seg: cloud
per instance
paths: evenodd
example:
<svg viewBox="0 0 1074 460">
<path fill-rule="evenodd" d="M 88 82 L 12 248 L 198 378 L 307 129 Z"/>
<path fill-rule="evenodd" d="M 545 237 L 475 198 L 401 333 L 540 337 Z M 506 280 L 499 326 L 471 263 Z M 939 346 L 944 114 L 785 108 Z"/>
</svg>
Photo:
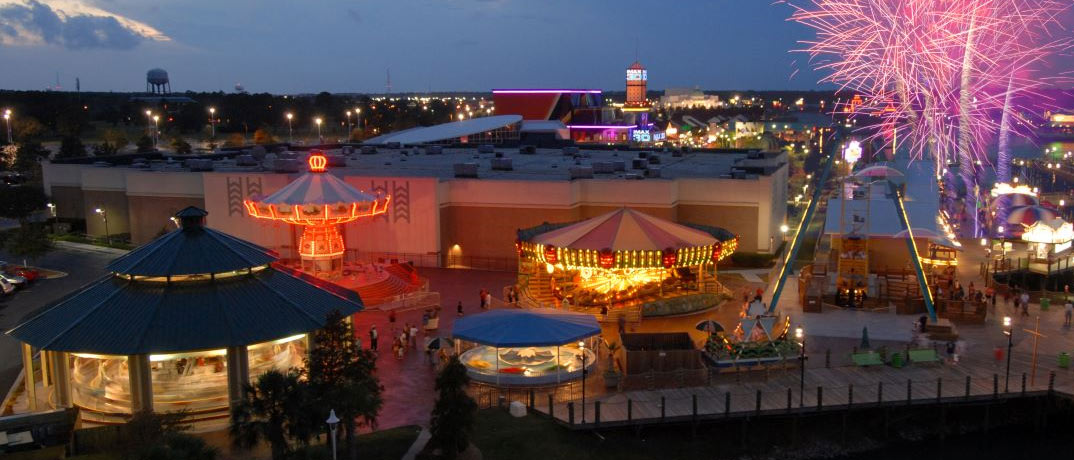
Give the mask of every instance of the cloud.
<svg viewBox="0 0 1074 460">
<path fill-rule="evenodd" d="M 60 46 L 70 49 L 86 49 L 95 48 L 124 50 L 131 49 L 146 40 L 169 41 L 169 37 L 148 25 L 74 0 L 54 0 L 47 4 L 37 0 L 21 0 L 4 2 L 0 0 L 0 45 L 39 45 L 43 44 Z"/>
</svg>

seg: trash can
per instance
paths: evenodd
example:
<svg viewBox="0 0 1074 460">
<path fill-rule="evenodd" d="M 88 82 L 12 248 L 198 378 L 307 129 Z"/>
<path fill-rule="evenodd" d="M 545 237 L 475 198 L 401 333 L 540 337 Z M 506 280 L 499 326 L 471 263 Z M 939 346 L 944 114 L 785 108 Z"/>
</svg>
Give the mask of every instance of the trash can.
<svg viewBox="0 0 1074 460">
<path fill-rule="evenodd" d="M 1041 297 L 1040 302 L 1040 307 L 1042 311 L 1048 311 L 1051 303 L 1050 298 L 1046 297 Z"/>
<path fill-rule="evenodd" d="M 904 353 L 893 353 L 890 363 L 892 367 L 899 368 L 903 367 L 905 362 L 904 359 Z"/>
<path fill-rule="evenodd" d="M 1061 352 L 1058 356 L 1058 367 L 1065 369 L 1069 368 L 1071 360 L 1071 356 L 1066 352 Z"/>
</svg>

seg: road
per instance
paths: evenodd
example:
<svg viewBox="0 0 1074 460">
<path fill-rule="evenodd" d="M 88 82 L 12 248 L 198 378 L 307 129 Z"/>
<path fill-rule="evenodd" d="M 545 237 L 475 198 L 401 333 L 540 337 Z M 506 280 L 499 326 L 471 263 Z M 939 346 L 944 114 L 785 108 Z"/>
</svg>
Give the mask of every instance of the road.
<svg viewBox="0 0 1074 460">
<path fill-rule="evenodd" d="M 106 273 L 105 267 L 117 254 L 107 252 L 81 249 L 58 248 L 39 260 L 34 265 L 67 273 L 64 277 L 38 281 L 33 285 L 16 292 L 12 295 L 0 297 L 0 331 L 5 332 L 38 311 L 73 291 Z M 19 342 L 3 333 L 0 337 L 0 399 L 6 393 L 18 375 L 22 365 L 19 350 Z M 15 264 L 21 261 L 0 250 L 0 260 Z"/>
</svg>

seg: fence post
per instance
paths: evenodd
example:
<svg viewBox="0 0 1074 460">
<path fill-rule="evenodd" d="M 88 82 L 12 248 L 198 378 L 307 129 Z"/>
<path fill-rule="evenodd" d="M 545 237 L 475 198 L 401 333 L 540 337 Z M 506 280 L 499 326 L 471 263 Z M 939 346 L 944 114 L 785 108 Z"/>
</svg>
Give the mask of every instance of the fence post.
<svg viewBox="0 0 1074 460">
<path fill-rule="evenodd" d="M 574 425 L 574 402 L 572 401 L 568 403 L 567 407 L 568 411 L 568 424 L 570 425 Z"/>
<path fill-rule="evenodd" d="M 912 380 L 908 379 L 907 382 L 907 395 L 906 404 L 908 405 L 911 403 L 912 399 Z"/>
<path fill-rule="evenodd" d="M 830 359 L 831 357 L 831 353 L 830 349 L 826 349 L 825 356 L 825 368 L 829 368 L 831 367 L 831 363 Z"/>
<path fill-rule="evenodd" d="M 994 399 L 998 398 L 998 387 L 999 387 L 998 383 L 999 381 L 998 376 L 999 375 L 994 373 L 993 376 L 993 399 Z"/>
<path fill-rule="evenodd" d="M 1053 392 L 1054 390 L 1055 377 L 1056 375 L 1054 370 L 1049 372 L 1048 389 L 1049 394 Z"/>
<path fill-rule="evenodd" d="M 853 384 L 848 385 L 848 409 L 853 406 Z"/>
<path fill-rule="evenodd" d="M 822 403 L 823 397 L 823 387 L 818 385 L 817 390 L 817 410 L 820 411 L 823 405 Z"/>
<path fill-rule="evenodd" d="M 662 422 L 665 418 L 666 412 L 666 400 L 665 396 L 662 395 L 660 405 L 661 403 L 661 413 L 660 417 Z"/>
<path fill-rule="evenodd" d="M 693 421 L 695 422 L 697 421 L 698 413 L 697 395 L 693 393 L 692 398 L 692 413 Z"/>
<path fill-rule="evenodd" d="M 632 422 L 632 407 L 633 403 L 632 399 L 628 399 L 627 404 L 627 420 L 628 422 Z"/>
<path fill-rule="evenodd" d="M 731 407 L 731 393 L 728 391 L 729 392 L 725 392 L 725 417 L 728 417 L 730 413 Z"/>
<path fill-rule="evenodd" d="M 1021 383 L 1021 392 L 1022 396 L 1024 396 L 1026 392 L 1027 374 L 1023 372 L 1022 374 Z"/>
<path fill-rule="evenodd" d="M 761 410 L 762 397 L 762 393 L 760 389 L 756 391 L 755 412 L 759 414 Z"/>
<path fill-rule="evenodd" d="M 971 389 L 971 378 L 968 374 L 965 379 L 965 395 L 966 399 L 970 399 Z"/>
<path fill-rule="evenodd" d="M 602 401 L 598 400 L 594 402 L 594 421 L 595 427 L 599 427 L 600 421 L 601 412 L 600 410 L 601 402 Z"/>
<path fill-rule="evenodd" d="M 534 390 L 531 389 L 529 393 L 529 408 L 532 412 L 535 406 L 535 394 Z"/>
<path fill-rule="evenodd" d="M 792 407 L 792 389 L 788 387 L 787 390 L 787 404 L 786 408 L 789 413 Z"/>
<path fill-rule="evenodd" d="M 940 378 L 937 378 L 937 403 L 941 402 L 942 396 L 942 377 L 938 377 Z"/>
<path fill-rule="evenodd" d="M 550 418 L 555 419 L 554 414 L 553 394 L 548 394 L 548 413 Z"/>
<path fill-rule="evenodd" d="M 878 382 L 877 401 L 877 405 L 881 405 L 883 401 L 883 381 Z"/>
</svg>

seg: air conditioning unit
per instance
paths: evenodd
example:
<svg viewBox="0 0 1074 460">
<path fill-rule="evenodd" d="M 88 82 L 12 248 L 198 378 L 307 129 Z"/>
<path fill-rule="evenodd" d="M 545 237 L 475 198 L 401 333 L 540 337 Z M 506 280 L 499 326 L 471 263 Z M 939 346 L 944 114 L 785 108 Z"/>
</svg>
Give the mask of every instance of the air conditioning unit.
<svg viewBox="0 0 1074 460">
<path fill-rule="evenodd" d="M 509 158 L 492 158 L 491 161 L 491 169 L 499 171 L 509 171 L 513 170 L 513 161 Z"/>
<path fill-rule="evenodd" d="M 568 169 L 569 178 L 570 180 L 581 179 L 592 179 L 594 176 L 594 168 L 591 166 L 573 166 Z"/>
<path fill-rule="evenodd" d="M 454 176 L 461 178 L 477 178 L 478 176 L 479 165 L 476 163 L 453 163 Z"/>
</svg>

